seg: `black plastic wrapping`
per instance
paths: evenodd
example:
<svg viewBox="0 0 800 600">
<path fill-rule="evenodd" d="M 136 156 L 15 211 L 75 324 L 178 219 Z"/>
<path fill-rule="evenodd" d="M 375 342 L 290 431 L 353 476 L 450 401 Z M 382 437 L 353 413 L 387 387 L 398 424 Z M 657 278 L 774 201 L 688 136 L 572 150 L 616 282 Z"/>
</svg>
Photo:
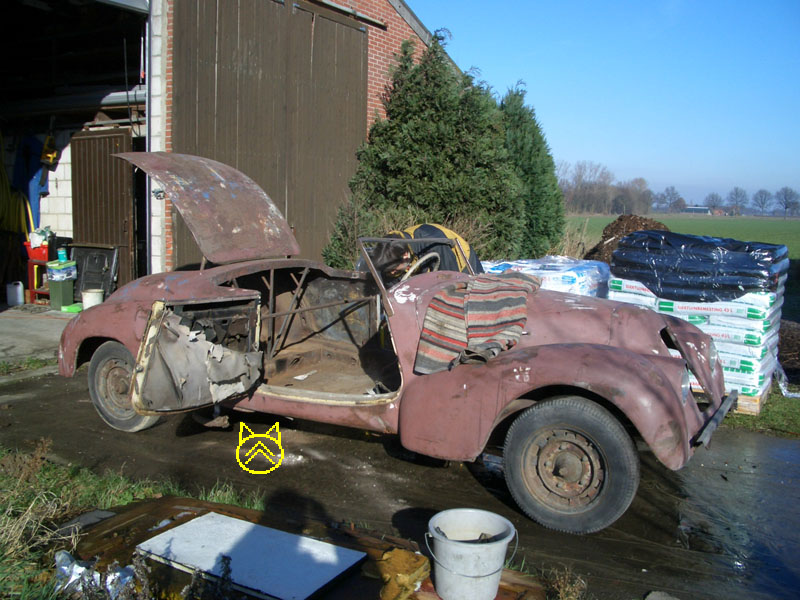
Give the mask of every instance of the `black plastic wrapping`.
<svg viewBox="0 0 800 600">
<path fill-rule="evenodd" d="M 673 300 L 701 302 L 730 301 L 750 291 L 775 291 L 781 276 L 787 272 L 789 267 L 787 246 L 704 236 L 695 236 L 664 231 L 648 231 L 634 232 L 623 237 L 612 256 L 611 273 L 618 277 L 639 281 L 658 297 Z"/>
</svg>

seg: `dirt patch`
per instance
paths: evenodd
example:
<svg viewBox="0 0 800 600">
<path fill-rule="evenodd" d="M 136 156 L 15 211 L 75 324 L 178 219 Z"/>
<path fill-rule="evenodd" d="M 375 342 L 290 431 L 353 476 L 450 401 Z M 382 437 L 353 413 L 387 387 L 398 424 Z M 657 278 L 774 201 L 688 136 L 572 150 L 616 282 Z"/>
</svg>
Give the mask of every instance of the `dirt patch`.
<svg viewBox="0 0 800 600">
<path fill-rule="evenodd" d="M 662 223 L 651 219 L 635 215 L 621 215 L 614 221 L 610 223 L 604 228 L 600 242 L 587 252 L 583 258 L 593 260 L 598 260 L 610 264 L 613 252 L 617 247 L 621 238 L 630 233 L 643 230 L 658 230 L 669 231 L 668 227 Z"/>
<path fill-rule="evenodd" d="M 798 442 L 723 427 L 716 431 L 708 449 L 700 448 L 686 467 L 674 473 L 659 463 L 652 452 L 642 452 L 642 482 L 631 509 L 613 527 L 589 536 L 572 536 L 549 531 L 528 520 L 513 502 L 500 472 L 478 465 L 425 461 L 400 447 L 399 439 L 286 418 L 279 423 L 285 456 L 280 468 L 264 476 L 244 472 L 235 460 L 240 419 L 258 433 L 266 431 L 277 421 L 273 415 L 246 414 L 235 416 L 230 430 L 210 430 L 196 424 L 188 415 L 167 416 L 156 427 L 130 435 L 110 430 L 97 415 L 88 397 L 86 375 L 71 379 L 50 376 L 2 386 L 3 400 L 11 402 L 8 427 L 0 429 L 0 442 L 4 447 L 32 450 L 42 435 L 54 440 L 50 457 L 102 473 L 106 468 L 133 478 L 170 479 L 191 490 L 226 482 L 242 495 L 257 494 L 263 515 L 305 528 L 309 522 L 351 521 L 424 544 L 430 518 L 437 512 L 460 505 L 485 509 L 510 519 L 517 529 L 520 546 L 514 561 L 546 570 L 563 567 L 587 582 L 589 595 L 606 600 L 630 600 L 660 589 L 684 600 L 702 600 L 744 597 L 759 600 L 796 596 L 800 574 L 795 557 L 799 552 L 797 535 L 785 523 L 800 522 L 800 506 L 785 499 L 800 496 L 800 467 L 797 463 Z"/>
<path fill-rule="evenodd" d="M 794 321 L 782 320 L 780 326 L 779 355 L 779 361 L 786 373 L 789 382 L 794 383 L 800 382 L 800 323 Z"/>
</svg>

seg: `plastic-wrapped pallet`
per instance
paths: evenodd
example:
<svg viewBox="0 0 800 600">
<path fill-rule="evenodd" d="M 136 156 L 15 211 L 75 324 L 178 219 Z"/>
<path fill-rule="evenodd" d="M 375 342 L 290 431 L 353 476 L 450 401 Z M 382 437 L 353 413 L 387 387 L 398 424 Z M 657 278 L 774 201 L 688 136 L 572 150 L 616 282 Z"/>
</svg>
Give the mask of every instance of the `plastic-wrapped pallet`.
<svg viewBox="0 0 800 600">
<path fill-rule="evenodd" d="M 487 273 L 499 273 L 509 270 L 521 272 L 538 277 L 541 281 L 543 289 L 559 291 L 587 296 L 607 297 L 607 284 L 610 272 L 607 264 L 600 261 L 582 260 L 561 256 L 546 256 L 539 259 L 526 259 L 511 261 L 482 261 L 482 266 Z"/>
<path fill-rule="evenodd" d="M 643 305 L 693 323 L 714 339 L 724 371 L 726 389 L 739 391 L 739 411 L 757 414 L 769 388 L 772 374 L 777 366 L 777 352 L 781 314 L 788 261 L 786 247 L 754 242 L 740 242 L 735 240 L 684 235 L 658 231 L 632 233 L 622 240 L 614 255 L 609 282 L 609 298 Z M 699 384 L 693 380 L 692 385 L 699 388 Z M 634 273 L 641 279 L 631 278 Z"/>
<path fill-rule="evenodd" d="M 622 237 L 612 256 L 612 273 L 616 276 L 642 283 L 659 298 L 695 302 L 730 301 L 748 292 L 775 291 L 789 268 L 788 250 L 786 246 L 754 242 L 744 242 L 727 238 L 686 235 L 664 231 L 637 231 Z"/>
</svg>

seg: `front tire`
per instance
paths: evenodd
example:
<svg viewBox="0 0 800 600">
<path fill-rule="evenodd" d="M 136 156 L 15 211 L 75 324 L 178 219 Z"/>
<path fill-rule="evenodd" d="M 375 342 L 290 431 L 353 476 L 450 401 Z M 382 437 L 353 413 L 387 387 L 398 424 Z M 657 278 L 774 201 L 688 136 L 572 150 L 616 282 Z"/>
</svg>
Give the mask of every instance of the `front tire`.
<svg viewBox="0 0 800 600">
<path fill-rule="evenodd" d="M 596 403 L 581 397 L 562 397 L 538 403 L 523 412 L 512 424 L 507 434 L 504 450 L 504 464 L 506 481 L 514 499 L 527 515 L 544 526 L 559 531 L 578 534 L 592 533 L 607 527 L 617 520 L 629 507 L 637 491 L 640 474 L 638 455 L 632 440 L 625 429 L 611 413 Z"/>
<path fill-rule="evenodd" d="M 108 341 L 101 345 L 93 355 L 89 365 L 88 375 L 89 391 L 92 402 L 100 417 L 111 427 L 124 432 L 136 432 L 153 426 L 158 420 L 159 416 L 140 415 L 135 411 L 128 398 L 129 387 L 134 365 L 133 357 L 126 347 L 116 341 Z"/>
</svg>

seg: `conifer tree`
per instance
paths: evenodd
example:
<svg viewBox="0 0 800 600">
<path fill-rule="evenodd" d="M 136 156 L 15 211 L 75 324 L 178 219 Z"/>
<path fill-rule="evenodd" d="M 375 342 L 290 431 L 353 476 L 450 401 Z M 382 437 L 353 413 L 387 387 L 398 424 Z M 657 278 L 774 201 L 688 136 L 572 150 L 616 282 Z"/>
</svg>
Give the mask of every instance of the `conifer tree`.
<svg viewBox="0 0 800 600">
<path fill-rule="evenodd" d="M 471 222 L 470 228 L 481 232 L 480 240 L 470 239 L 469 232 L 461 231 L 482 258 L 515 258 L 519 256 L 523 236 L 524 218 L 520 183 L 506 152 L 502 115 L 488 90 L 474 82 L 470 75 L 456 73 L 441 44 L 441 38 L 436 36 L 418 62 L 414 63 L 412 42 L 404 42 L 384 102 L 387 119 L 378 119 L 370 129 L 368 140 L 357 152 L 359 167 L 350 182 L 352 194 L 339 211 L 329 243 L 322 253 L 327 263 L 340 267 L 351 267 L 355 254 L 357 236 L 381 236 L 391 229 L 421 222 L 434 222 L 458 229 L 453 224 Z"/>
<path fill-rule="evenodd" d="M 506 147 L 522 184 L 522 195 L 524 203 L 524 234 L 520 253 L 527 258 L 539 257 L 558 244 L 562 237 L 565 222 L 563 196 L 559 187 L 553 159 L 533 109 L 524 104 L 526 91 L 518 87 L 508 91 L 500 106 L 504 118 Z"/>
</svg>

